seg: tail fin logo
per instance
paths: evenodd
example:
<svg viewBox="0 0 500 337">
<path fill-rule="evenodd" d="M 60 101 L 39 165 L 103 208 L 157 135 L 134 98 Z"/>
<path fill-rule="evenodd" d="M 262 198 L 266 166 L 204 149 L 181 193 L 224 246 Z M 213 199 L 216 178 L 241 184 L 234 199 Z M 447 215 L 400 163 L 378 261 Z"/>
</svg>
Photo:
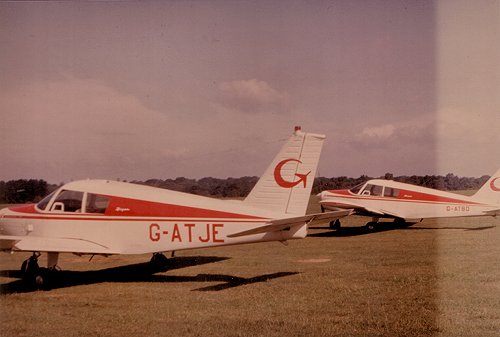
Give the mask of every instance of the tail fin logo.
<svg viewBox="0 0 500 337">
<path fill-rule="evenodd" d="M 305 187 L 306 189 L 307 182 L 307 178 L 311 171 L 305 174 L 301 174 L 297 173 L 294 175 L 300 179 L 296 181 L 291 182 L 284 179 L 281 173 L 283 166 L 289 162 L 296 162 L 300 164 L 302 164 L 303 163 L 299 160 L 290 158 L 291 159 L 286 159 L 280 162 L 275 168 L 274 172 L 274 176 L 276 183 L 280 186 L 284 188 L 292 188 L 303 182 L 304 189 Z"/>
<path fill-rule="evenodd" d="M 496 186 L 500 184 L 500 182 L 496 184 L 496 181 L 500 179 L 500 177 L 497 177 L 490 182 L 490 187 L 493 191 L 498 192 L 500 192 L 500 187 L 498 187 Z"/>
</svg>

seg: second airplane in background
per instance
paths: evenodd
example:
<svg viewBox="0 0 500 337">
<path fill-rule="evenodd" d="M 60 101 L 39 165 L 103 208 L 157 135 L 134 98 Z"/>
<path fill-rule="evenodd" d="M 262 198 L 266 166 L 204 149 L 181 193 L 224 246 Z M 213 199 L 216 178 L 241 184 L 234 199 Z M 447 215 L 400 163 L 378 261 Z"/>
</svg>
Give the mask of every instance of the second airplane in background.
<svg viewBox="0 0 500 337">
<path fill-rule="evenodd" d="M 500 169 L 472 196 L 466 196 L 434 189 L 389 180 L 373 179 L 349 189 L 324 191 L 319 194 L 322 211 L 329 210 L 350 209 L 355 214 L 372 217 L 372 221 L 366 224 L 366 228 L 373 229 L 381 218 L 393 218 L 395 223 L 408 224 L 419 222 L 426 218 L 463 217 L 474 216 L 493 216 L 500 215 Z M 340 228 L 340 220 L 330 223 L 331 228 Z"/>
</svg>

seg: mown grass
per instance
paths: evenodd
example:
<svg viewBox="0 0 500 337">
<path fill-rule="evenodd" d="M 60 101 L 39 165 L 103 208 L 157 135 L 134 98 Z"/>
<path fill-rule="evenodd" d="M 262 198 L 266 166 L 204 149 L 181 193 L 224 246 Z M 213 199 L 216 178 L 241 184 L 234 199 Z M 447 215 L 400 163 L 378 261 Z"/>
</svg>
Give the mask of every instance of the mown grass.
<svg viewBox="0 0 500 337">
<path fill-rule="evenodd" d="M 72 255 L 63 255 L 60 260 L 64 281 L 51 291 L 29 291 L 20 284 L 17 271 L 21 263 L 29 254 L 0 255 L 0 325 L 1 336 L 262 336 L 497 336 L 500 325 L 500 258 L 498 218 L 472 218 L 441 220 L 428 220 L 408 228 L 394 228 L 388 224 L 387 229 L 369 234 L 360 228 L 368 219 L 351 216 L 343 221 L 344 230 L 337 232 L 316 226 L 311 228 L 309 238 L 290 242 L 288 247 L 278 243 L 268 243 L 178 252 L 166 271 L 151 273 L 145 263 L 150 257 L 146 255 L 132 256 L 95 257 L 92 261 Z M 315 212 L 317 205 L 312 202 L 310 210 Z"/>
</svg>

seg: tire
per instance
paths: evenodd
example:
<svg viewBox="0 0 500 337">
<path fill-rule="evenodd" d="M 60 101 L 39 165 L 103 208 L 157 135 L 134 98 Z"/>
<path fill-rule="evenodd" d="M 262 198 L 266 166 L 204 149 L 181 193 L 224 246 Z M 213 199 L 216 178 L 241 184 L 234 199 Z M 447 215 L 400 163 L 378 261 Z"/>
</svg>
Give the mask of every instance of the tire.
<svg viewBox="0 0 500 337">
<path fill-rule="evenodd" d="M 154 253 L 150 261 L 150 264 L 153 269 L 153 271 L 160 271 L 166 268 L 166 267 L 168 263 L 168 258 L 164 255 L 160 253 Z"/>
<path fill-rule="evenodd" d="M 48 290 L 50 289 L 51 279 L 51 272 L 49 269 L 45 268 L 39 268 L 37 272 L 34 275 L 33 282 L 35 287 L 40 290 Z"/>
<path fill-rule="evenodd" d="M 27 272 L 28 260 L 24 260 L 22 264 L 20 269 L 22 276 L 26 275 Z"/>
<path fill-rule="evenodd" d="M 368 222 L 365 226 L 366 229 L 371 232 L 374 231 L 375 231 L 377 223 L 378 222 Z"/>
</svg>

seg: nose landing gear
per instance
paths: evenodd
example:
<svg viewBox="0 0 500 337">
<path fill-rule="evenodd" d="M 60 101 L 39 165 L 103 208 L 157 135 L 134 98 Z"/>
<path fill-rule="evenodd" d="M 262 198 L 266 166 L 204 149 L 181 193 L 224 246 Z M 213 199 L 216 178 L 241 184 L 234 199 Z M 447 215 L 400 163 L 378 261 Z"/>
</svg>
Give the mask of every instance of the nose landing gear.
<svg viewBox="0 0 500 337">
<path fill-rule="evenodd" d="M 27 285 L 32 286 L 38 289 L 42 289 L 46 290 L 50 289 L 50 284 L 53 282 L 54 274 L 60 269 L 57 267 L 58 253 L 48 253 L 48 259 L 47 268 L 40 267 L 38 263 L 38 258 L 42 255 L 38 252 L 34 252 L 33 255 L 23 262 L 21 266 L 21 272 L 23 279 Z"/>
</svg>

